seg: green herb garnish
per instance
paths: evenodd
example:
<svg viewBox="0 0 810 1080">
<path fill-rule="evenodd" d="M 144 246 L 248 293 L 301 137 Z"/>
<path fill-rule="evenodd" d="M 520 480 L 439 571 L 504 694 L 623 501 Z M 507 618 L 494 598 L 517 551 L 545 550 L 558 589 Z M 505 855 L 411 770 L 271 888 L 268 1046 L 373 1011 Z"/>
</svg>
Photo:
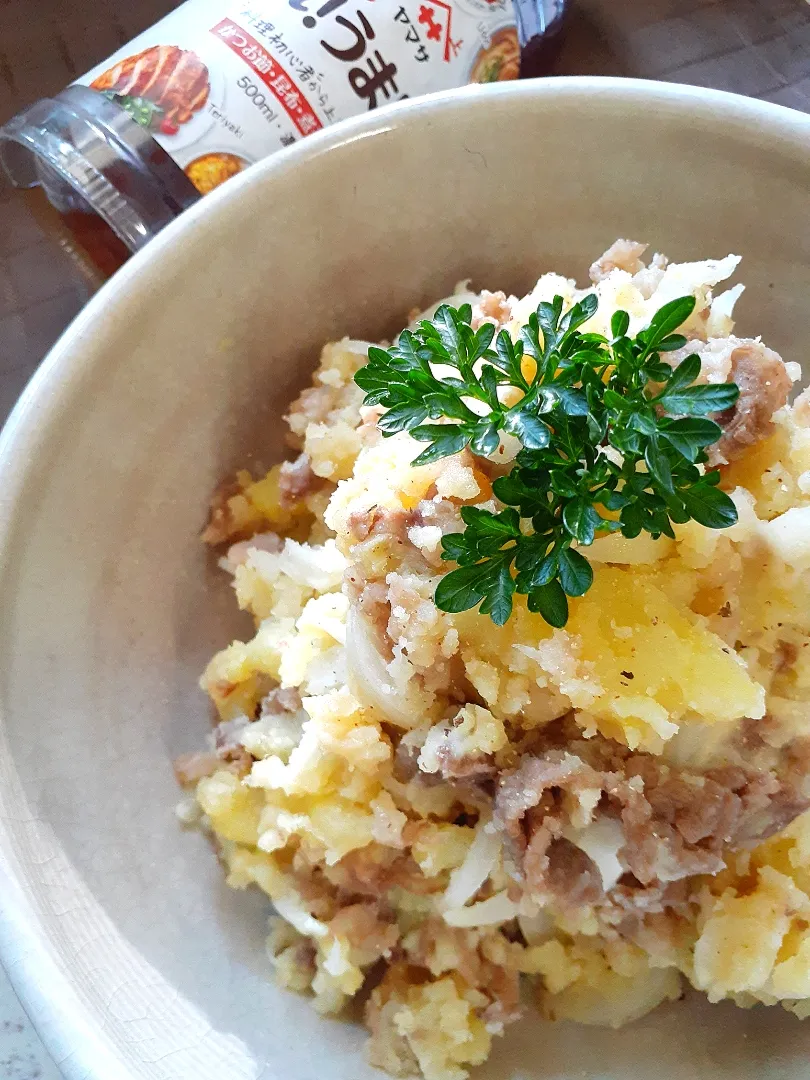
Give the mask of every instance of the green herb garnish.
<svg viewBox="0 0 810 1080">
<path fill-rule="evenodd" d="M 127 112 L 136 123 L 145 128 L 159 128 L 165 111 L 153 102 L 143 97 L 118 94 L 111 91 L 103 92 L 109 99 Z"/>
<path fill-rule="evenodd" d="M 589 294 L 563 314 L 563 297 L 539 305 L 516 341 L 487 323 L 472 331 L 470 304 L 456 309 L 444 304 L 415 330 L 404 330 L 390 349 L 370 347 L 368 363 L 354 376 L 368 404 L 387 407 L 378 424 L 385 437 L 407 429 L 414 439 L 430 444 L 412 463 L 425 464 L 468 448 L 482 457 L 496 452 L 502 431 L 517 437 L 522 446 L 509 473 L 493 481 L 493 493 L 505 507 L 500 513 L 467 505 L 460 510 L 467 530 L 443 537 L 443 558 L 459 565 L 439 581 L 434 600 L 441 611 L 458 612 L 478 606 L 500 626 L 511 616 L 514 592 L 527 596 L 527 606 L 557 628 L 567 623 L 569 598 L 583 595 L 593 583 L 592 567 L 579 549 L 603 534 L 674 536 L 672 525 L 693 519 L 713 530 L 730 526 L 738 520 L 734 503 L 718 486 L 720 472 L 699 470 L 708 460 L 704 449 L 719 439 L 723 431 L 709 416 L 733 406 L 740 392 L 734 383 L 694 385 L 702 364 L 694 353 L 673 368 L 659 354 L 683 348 L 687 338 L 674 332 L 692 313 L 696 300 L 691 295 L 669 302 L 654 315 L 649 327 L 630 339 L 628 313 L 618 310 L 611 320 L 611 339 L 578 330 L 597 311 L 597 295 Z M 507 388 L 513 402 L 511 406 L 501 401 Z"/>
</svg>

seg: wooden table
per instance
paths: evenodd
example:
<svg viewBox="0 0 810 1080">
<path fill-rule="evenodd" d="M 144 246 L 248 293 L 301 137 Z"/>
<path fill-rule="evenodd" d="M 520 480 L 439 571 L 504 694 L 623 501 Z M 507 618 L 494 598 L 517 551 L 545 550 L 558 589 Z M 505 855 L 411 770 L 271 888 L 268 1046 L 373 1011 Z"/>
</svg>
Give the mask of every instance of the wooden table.
<svg viewBox="0 0 810 1080">
<path fill-rule="evenodd" d="M 746 94 L 810 112 L 810 6 L 803 0 L 571 0 L 571 14 L 563 46 L 553 74 L 602 74 L 662 79 Z M 72 248 L 70 236 L 41 202 L 7 190 L 0 192 L 0 423 L 32 373 L 59 333 L 103 280 Z M 164 0 L 34 0 L 0 0 L 0 123 L 33 100 L 58 91 L 167 12 L 174 5 Z M 20 1080 L 55 1077 L 56 1072 L 21 1014 L 0 971 L 0 1074 Z"/>
</svg>

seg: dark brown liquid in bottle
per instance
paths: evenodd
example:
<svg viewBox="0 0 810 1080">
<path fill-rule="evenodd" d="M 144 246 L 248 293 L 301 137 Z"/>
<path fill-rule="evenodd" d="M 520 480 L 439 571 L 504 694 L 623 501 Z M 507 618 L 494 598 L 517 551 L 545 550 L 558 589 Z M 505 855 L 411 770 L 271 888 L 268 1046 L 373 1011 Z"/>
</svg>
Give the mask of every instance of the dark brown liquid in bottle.
<svg viewBox="0 0 810 1080">
<path fill-rule="evenodd" d="M 563 27 L 565 20 L 564 15 L 554 21 L 544 33 L 535 36 L 528 41 L 521 51 L 520 79 L 525 79 L 546 76 L 552 73 L 563 39 Z"/>
<path fill-rule="evenodd" d="M 30 211 L 46 235 L 68 255 L 90 286 L 98 289 L 128 258 L 131 253 L 104 220 L 94 214 L 75 211 L 63 215 L 52 206 L 41 188 L 34 188 L 24 192 Z"/>
</svg>

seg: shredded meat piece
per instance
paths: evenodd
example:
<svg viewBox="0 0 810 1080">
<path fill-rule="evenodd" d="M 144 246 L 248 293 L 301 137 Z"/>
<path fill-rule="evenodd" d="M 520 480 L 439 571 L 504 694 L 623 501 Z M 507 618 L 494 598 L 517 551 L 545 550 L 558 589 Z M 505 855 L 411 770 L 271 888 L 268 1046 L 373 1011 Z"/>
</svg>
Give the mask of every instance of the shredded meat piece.
<svg viewBox="0 0 810 1080">
<path fill-rule="evenodd" d="M 238 751 L 234 749 L 221 754 L 214 752 L 193 752 L 177 756 L 173 763 L 173 771 L 178 783 L 184 787 L 194 786 L 202 778 L 211 776 L 218 771 L 223 770 L 233 772 L 241 776 L 248 772 L 253 760 L 241 746 Z"/>
<path fill-rule="evenodd" d="M 628 874 L 615 886 L 599 910 L 600 922 L 606 927 L 610 927 L 622 937 L 636 942 L 652 954 L 656 949 L 647 947 L 657 943 L 672 951 L 673 916 L 689 916 L 692 897 L 690 883 L 686 880 L 643 886 Z"/>
<path fill-rule="evenodd" d="M 285 713 L 296 714 L 302 707 L 302 700 L 301 695 L 297 688 L 277 688 L 270 691 L 263 699 L 261 705 L 261 715 L 265 716 Z"/>
<path fill-rule="evenodd" d="M 752 341 L 738 346 L 732 354 L 730 378 L 740 387 L 740 396 L 734 406 L 716 418 L 725 433 L 710 452 L 712 463 L 722 463 L 735 460 L 750 446 L 769 435 L 773 428 L 772 418 L 774 413 L 786 404 L 792 383 L 781 356 L 760 342 Z"/>
<path fill-rule="evenodd" d="M 597 903 L 603 896 L 601 877 L 597 867 L 586 853 L 560 835 L 561 819 L 552 812 L 553 800 L 544 792 L 545 809 L 536 808 L 529 811 L 529 841 L 523 858 L 522 869 L 527 889 L 533 900 L 543 903 L 551 901 L 560 909 L 564 910 Z"/>
<path fill-rule="evenodd" d="M 401 739 L 394 752 L 393 763 L 393 774 L 395 779 L 402 783 L 406 783 L 418 775 L 419 771 L 418 760 L 418 747 L 407 745 Z"/>
<path fill-rule="evenodd" d="M 285 462 L 280 466 L 279 481 L 280 500 L 283 506 L 289 506 L 299 501 L 318 487 L 321 482 L 311 468 L 309 457 L 302 453 L 293 462 Z"/>
<path fill-rule="evenodd" d="M 292 870 L 294 888 L 307 910 L 320 920 L 328 922 L 336 915 L 340 907 L 337 887 L 325 877 L 323 867 L 311 861 L 302 850 L 298 848 L 293 857 Z"/>
<path fill-rule="evenodd" d="M 226 559 L 233 567 L 243 565 L 247 561 L 249 550 L 254 549 L 276 553 L 280 552 L 283 547 L 283 542 L 279 536 L 275 532 L 259 533 L 247 540 L 239 541 L 228 548 Z"/>
<path fill-rule="evenodd" d="M 494 293 L 483 289 L 479 302 L 474 306 L 471 324 L 475 331 L 486 322 L 492 323 L 497 327 L 502 327 L 510 321 L 512 316 L 511 307 L 504 292 L 500 291 Z"/>
<path fill-rule="evenodd" d="M 338 887 L 343 894 L 355 897 L 367 897 L 375 900 L 384 899 L 391 888 L 398 887 L 419 895 L 427 895 L 442 890 L 441 878 L 426 879 L 417 863 L 409 854 L 372 846 L 351 851 L 328 870 L 329 880 Z"/>
<path fill-rule="evenodd" d="M 594 904 L 602 898 L 603 892 L 601 877 L 597 867 L 589 856 L 566 838 L 552 840 L 546 853 L 547 866 L 538 885 L 545 884 L 550 894 L 560 907 L 568 906 L 575 907 Z M 528 865 L 526 866 L 527 880 L 531 886 L 532 881 Z"/>
<path fill-rule="evenodd" d="M 443 534 L 451 532 L 458 532 L 462 526 L 459 508 L 451 501 L 443 499 L 437 502 L 432 499 L 424 499 L 417 504 L 416 508 L 412 511 L 408 526 L 434 526 L 440 528 Z M 482 468 L 492 464 L 485 459 L 481 459 Z"/>
<path fill-rule="evenodd" d="M 645 268 L 642 258 L 648 245 L 625 239 L 617 239 L 590 267 L 589 274 L 591 281 L 595 284 L 603 280 L 615 269 L 624 270 L 631 274 L 635 274 Z"/>
<path fill-rule="evenodd" d="M 528 810 L 538 805 L 544 793 L 552 788 L 563 788 L 568 789 L 601 787 L 600 776 L 579 757 L 560 751 L 552 750 L 542 757 L 526 756 L 516 770 L 501 777 L 494 805 L 494 821 L 513 839 L 522 845 L 525 841 L 522 826 L 522 821 Z"/>
<path fill-rule="evenodd" d="M 749 846 L 771 836 L 785 828 L 798 816 L 810 807 L 810 738 L 795 739 L 780 749 L 777 761 L 768 769 L 762 769 L 754 773 L 749 772 L 735 778 L 736 792 L 742 801 L 743 808 L 734 839 L 735 846 Z M 714 770 L 713 775 L 722 777 L 724 770 Z"/>
<path fill-rule="evenodd" d="M 310 423 L 324 423 L 338 400 L 339 389 L 329 385 L 316 385 L 304 389 L 292 405 L 289 412 L 285 418 L 290 429 L 289 443 L 299 449 L 303 444 L 303 437 Z"/>
<path fill-rule="evenodd" d="M 786 641 L 779 641 L 777 647 L 777 660 L 776 673 L 782 673 L 791 670 L 795 664 L 799 654 L 799 648 L 795 643 Z"/>
<path fill-rule="evenodd" d="M 412 962 L 429 970 L 434 976 L 443 973 L 437 966 L 438 955 L 444 955 L 448 952 L 452 955 L 454 968 L 470 985 L 478 986 L 483 983 L 483 972 L 485 961 L 478 949 L 480 935 L 478 931 L 449 927 L 442 920 L 427 916 L 415 932 L 409 936 L 406 942 L 407 955 Z"/>
<path fill-rule="evenodd" d="M 732 766 L 710 769 L 704 774 L 674 771 L 642 754 L 629 761 L 631 773 L 644 779 L 643 795 L 631 789 L 627 793 L 621 819 L 628 842 L 622 854 L 628 867 L 642 883 L 677 880 L 693 873 L 713 873 L 723 868 L 723 851 L 749 846 L 779 831 L 810 806 L 810 787 L 806 779 L 810 756 L 810 740 L 801 740 L 785 748 L 771 767 L 754 769 Z"/>
<path fill-rule="evenodd" d="M 685 879 L 674 882 L 658 883 L 648 886 L 644 886 L 627 874 L 626 878 L 611 891 L 610 901 L 615 910 L 622 913 L 623 917 L 633 919 L 672 910 L 681 911 L 687 908 L 690 896 L 690 885 Z"/>
<path fill-rule="evenodd" d="M 364 966 L 391 952 L 398 940 L 398 929 L 392 915 L 384 915 L 378 903 L 361 902 L 341 908 L 329 923 L 330 930 L 336 935 L 347 939 L 353 948 L 363 953 L 362 963 Z"/>
<path fill-rule="evenodd" d="M 197 783 L 201 778 L 213 775 L 218 769 L 222 768 L 222 763 L 219 757 L 213 752 L 191 752 L 178 756 L 173 763 L 173 770 L 178 783 L 185 788 Z"/>
<path fill-rule="evenodd" d="M 589 792 L 597 816 L 606 813 L 620 821 L 625 840 L 617 857 L 645 893 L 697 874 L 714 874 L 723 869 L 725 852 L 752 845 L 784 828 L 810 805 L 810 740 L 796 740 L 778 751 L 768 747 L 755 766 L 730 765 L 699 772 L 671 767 L 652 755 L 634 752 L 599 735 L 589 740 L 572 738 L 565 751 L 558 744 L 570 727 L 569 720 L 548 727 L 549 749 L 524 757 L 517 769 L 501 774 L 495 799 L 493 821 L 509 836 L 513 878 L 536 899 L 551 899 L 562 908 L 596 903 L 601 897 L 601 880 L 591 859 L 563 835 L 579 796 Z M 748 756 L 758 749 L 753 728 L 745 736 Z M 629 894 L 624 893 L 623 905 L 629 904 Z M 613 904 L 613 889 L 607 901 Z"/>
<path fill-rule="evenodd" d="M 357 604 L 359 612 L 367 619 L 378 636 L 381 646 L 385 646 L 390 650 L 390 643 L 387 638 L 386 631 L 391 614 L 391 607 L 388 597 L 388 590 L 385 582 L 373 582 L 364 586 L 358 598 Z"/>
<path fill-rule="evenodd" d="M 201 534 L 201 540 L 206 544 L 215 546 L 235 537 L 241 531 L 237 521 L 230 501 L 241 494 L 242 487 L 238 480 L 232 479 L 223 482 L 217 486 L 210 500 L 208 523 Z"/>
<path fill-rule="evenodd" d="M 631 788 L 625 788 L 626 803 L 622 810 L 621 819 L 626 841 L 621 853 L 624 864 L 642 884 L 672 881 L 696 874 L 717 872 L 723 868 L 724 862 L 718 850 L 723 841 L 713 846 L 716 850 L 706 850 L 688 843 L 677 827 L 656 812 L 648 798 Z"/>
<path fill-rule="evenodd" d="M 501 1031 L 504 1027 L 521 1019 L 525 1011 L 520 1000 L 520 981 L 518 972 L 491 964 L 486 974 L 486 982 L 487 994 L 495 999 L 484 1010 L 481 1017 L 487 1025 Z"/>
<path fill-rule="evenodd" d="M 375 505 L 367 510 L 354 510 L 347 519 L 348 532 L 356 544 L 362 543 L 372 537 L 387 537 L 403 544 L 407 542 L 407 529 L 410 523 L 410 513 L 401 508 L 391 509 Z"/>
<path fill-rule="evenodd" d="M 377 520 L 377 508 L 374 507 L 368 510 L 353 510 L 349 515 L 347 519 L 347 528 L 350 536 L 355 543 L 360 543 L 369 537 Z"/>
<path fill-rule="evenodd" d="M 439 773 L 445 780 L 458 779 L 480 779 L 494 776 L 497 770 L 492 755 L 477 754 L 455 755 L 449 746 L 442 746 L 436 752 L 436 758 L 439 765 Z"/>
<path fill-rule="evenodd" d="M 244 717 L 238 717 L 232 720 L 221 722 L 215 726 L 213 733 L 215 751 L 220 760 L 239 775 L 244 775 L 249 771 L 254 760 L 241 744 L 239 740 L 241 734 L 251 721 Z"/>
<path fill-rule="evenodd" d="M 599 774 L 579 757 L 559 750 L 550 750 L 542 757 L 526 756 L 516 770 L 502 777 L 495 798 L 493 819 L 509 836 L 511 844 L 506 853 L 514 871 L 525 883 L 530 895 L 539 902 L 554 898 L 564 908 L 595 902 L 602 894 L 598 871 L 590 859 L 582 852 L 575 856 L 560 835 L 565 816 L 555 799 L 555 791 L 564 790 L 574 795 L 589 789 L 601 789 L 603 781 Z"/>
</svg>

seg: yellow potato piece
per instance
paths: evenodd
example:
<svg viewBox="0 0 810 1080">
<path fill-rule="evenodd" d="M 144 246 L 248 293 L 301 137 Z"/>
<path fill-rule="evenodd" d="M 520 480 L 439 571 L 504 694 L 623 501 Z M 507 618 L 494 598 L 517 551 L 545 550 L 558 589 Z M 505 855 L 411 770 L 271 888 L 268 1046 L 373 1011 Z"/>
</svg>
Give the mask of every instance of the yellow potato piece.
<svg viewBox="0 0 810 1080">
<path fill-rule="evenodd" d="M 200 806 L 208 816 L 216 833 L 224 839 L 255 846 L 258 836 L 259 820 L 264 801 L 263 793 L 244 786 L 238 777 L 228 771 L 221 771 L 199 781 L 196 793 Z"/>
<path fill-rule="evenodd" d="M 675 606 L 655 583 L 655 576 L 606 568 L 595 575 L 593 587 L 580 602 L 573 604 L 566 632 L 579 636 L 582 656 L 589 658 L 593 678 L 599 683 L 603 691 L 589 707 L 606 734 L 624 739 L 630 746 L 652 745 L 674 733 L 670 728 L 692 710 L 705 721 L 723 721 L 764 715 L 764 692 L 725 643 L 686 610 Z"/>
</svg>

